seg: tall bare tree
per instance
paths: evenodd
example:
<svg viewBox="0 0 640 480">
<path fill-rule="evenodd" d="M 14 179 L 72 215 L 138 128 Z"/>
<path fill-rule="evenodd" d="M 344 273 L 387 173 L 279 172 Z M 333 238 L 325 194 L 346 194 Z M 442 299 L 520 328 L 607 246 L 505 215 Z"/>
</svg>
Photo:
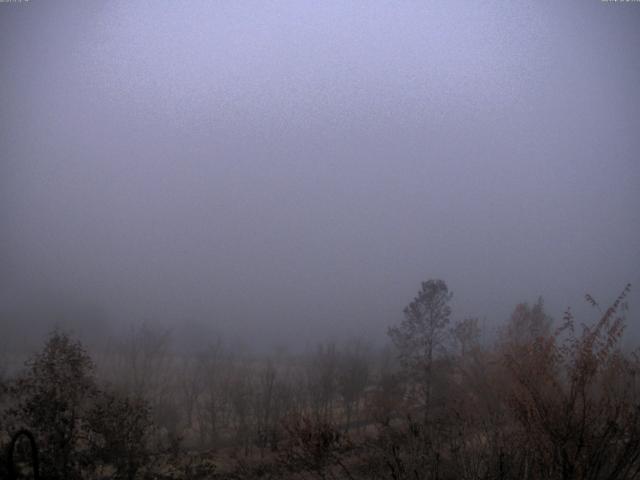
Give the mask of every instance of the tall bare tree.
<svg viewBox="0 0 640 480">
<path fill-rule="evenodd" d="M 368 353 L 366 346 L 360 340 L 354 340 L 346 345 L 340 356 L 337 381 L 338 385 L 338 389 L 343 401 L 345 413 L 345 430 L 348 430 L 355 414 L 357 415 L 360 402 L 370 376 L 370 371 Z"/>
<path fill-rule="evenodd" d="M 400 324 L 388 330 L 388 334 L 399 352 L 399 359 L 410 380 L 420 387 L 425 423 L 429 419 L 432 398 L 434 357 L 438 351 L 444 344 L 451 313 L 450 302 L 452 295 L 444 281 L 439 279 L 432 279 L 421 283 L 421 289 L 413 300 L 404 310 L 404 318 Z"/>
</svg>

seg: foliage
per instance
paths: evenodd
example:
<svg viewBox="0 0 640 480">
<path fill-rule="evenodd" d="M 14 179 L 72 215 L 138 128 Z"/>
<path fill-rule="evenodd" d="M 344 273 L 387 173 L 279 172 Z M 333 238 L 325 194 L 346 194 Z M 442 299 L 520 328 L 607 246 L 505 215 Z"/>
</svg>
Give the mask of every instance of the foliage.
<svg viewBox="0 0 640 480">
<path fill-rule="evenodd" d="M 543 300 L 541 296 L 531 308 L 528 303 L 521 303 L 516 306 L 503 332 L 503 340 L 516 346 L 520 346 L 532 344 L 542 338 L 547 338 L 552 332 L 552 325 L 553 321 L 550 316 L 545 313 Z"/>
<path fill-rule="evenodd" d="M 481 333 L 477 318 L 467 318 L 455 323 L 455 324 L 451 329 L 451 335 L 455 346 L 459 349 L 460 357 L 465 357 L 474 348 L 478 346 L 479 340 Z"/>
<path fill-rule="evenodd" d="M 551 336 L 541 337 L 522 348 L 508 350 L 504 358 L 512 380 L 510 404 L 516 420 L 523 432 L 523 470 L 536 478 L 632 479 L 640 473 L 640 397 L 636 381 L 640 368 L 637 356 L 626 357 L 617 347 L 624 328 L 625 299 L 631 289 L 628 284 L 618 298 L 593 326 L 583 326 L 580 333 L 576 332 L 575 319 L 569 310 L 565 315 L 563 325 Z"/>
<path fill-rule="evenodd" d="M 82 423 L 91 402 L 98 393 L 93 376 L 94 364 L 81 344 L 72 340 L 64 334 L 54 331 L 49 337 L 43 350 L 32 358 L 27 364 L 28 370 L 12 387 L 12 394 L 18 398 L 17 405 L 9 412 L 15 424 L 20 424 L 34 432 L 41 450 L 41 467 L 44 477 L 70 479 L 79 477 L 82 468 L 86 461 L 86 450 L 82 441 Z"/>
<path fill-rule="evenodd" d="M 70 480 L 76 478 L 83 478 L 87 472 L 98 470 L 97 466 L 112 465 L 115 469 L 117 478 L 132 479 L 140 466 L 146 462 L 145 439 L 150 426 L 148 406 L 143 402 L 99 390 L 94 375 L 94 363 L 80 342 L 72 340 L 69 336 L 56 330 L 49 335 L 42 351 L 33 356 L 26 364 L 27 370 L 10 385 L 8 394 L 10 406 L 4 411 L 3 419 L 9 435 L 21 428 L 25 428 L 34 433 L 39 450 L 41 476 L 45 478 Z"/>
<path fill-rule="evenodd" d="M 305 472 L 314 475 L 323 480 L 328 479 L 351 478 L 352 476 L 344 461 L 348 451 L 353 447 L 349 438 L 331 423 L 309 417 L 302 417 L 289 420 L 285 426 L 289 440 L 280 457 L 280 462 L 289 472 Z"/>
<path fill-rule="evenodd" d="M 87 420 L 87 427 L 90 433 L 89 442 L 89 452 L 94 462 L 102 467 L 111 466 L 115 469 L 114 478 L 121 479 L 133 480 L 140 468 L 149 461 L 149 437 L 152 427 L 150 407 L 145 400 L 138 398 L 131 398 L 106 392 L 101 394 L 99 398 L 88 413 Z"/>
</svg>

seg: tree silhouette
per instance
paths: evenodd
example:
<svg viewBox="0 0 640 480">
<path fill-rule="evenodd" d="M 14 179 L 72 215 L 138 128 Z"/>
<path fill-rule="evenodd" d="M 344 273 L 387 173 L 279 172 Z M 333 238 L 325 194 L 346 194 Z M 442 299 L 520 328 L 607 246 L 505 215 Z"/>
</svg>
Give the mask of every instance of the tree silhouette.
<svg viewBox="0 0 640 480">
<path fill-rule="evenodd" d="M 404 319 L 399 325 L 389 329 L 388 334 L 399 352 L 399 357 L 401 364 L 411 380 L 421 388 L 426 423 L 428 420 L 431 406 L 434 356 L 443 345 L 447 333 L 446 328 L 450 320 L 451 310 L 449 303 L 452 297 L 445 282 L 439 279 L 432 279 L 421 283 L 421 289 L 413 300 L 404 310 Z"/>
</svg>

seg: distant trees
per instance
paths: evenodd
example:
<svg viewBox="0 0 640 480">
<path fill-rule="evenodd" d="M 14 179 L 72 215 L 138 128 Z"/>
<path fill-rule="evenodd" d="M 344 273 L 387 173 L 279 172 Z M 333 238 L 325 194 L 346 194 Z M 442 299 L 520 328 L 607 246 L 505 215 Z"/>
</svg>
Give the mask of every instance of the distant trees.
<svg viewBox="0 0 640 480">
<path fill-rule="evenodd" d="M 309 353 L 261 357 L 228 351 L 219 340 L 203 351 L 174 353 L 168 334 L 139 329 L 126 345 L 103 359 L 123 368 L 101 378 L 84 346 L 61 332 L 52 332 L 41 351 L 32 357 L 20 374 L 8 374 L 0 386 L 0 448 L 17 429 L 26 427 L 36 435 L 44 478 L 72 480 L 157 478 L 161 480 L 209 479 L 213 470 L 223 478 L 297 478 L 372 479 L 631 480 L 640 477 L 640 352 L 620 349 L 629 285 L 608 309 L 601 308 L 590 295 L 586 299 L 600 311 L 595 323 L 579 326 L 569 310 L 560 325 L 554 325 L 542 301 L 518 304 L 493 343 L 481 338 L 480 324 L 476 318 L 452 319 L 450 291 L 443 280 L 428 280 L 404 311 L 404 321 L 388 330 L 392 342 L 378 352 L 360 340 L 322 344 Z M 234 461 L 213 465 L 219 455 L 231 455 Z M 0 478 L 9 475 L 0 457 Z M 18 456 L 29 450 L 18 444 Z M 418 403 L 408 393 L 419 393 Z"/>
<path fill-rule="evenodd" d="M 421 387 L 425 422 L 429 418 L 432 396 L 434 358 L 439 349 L 443 347 L 445 341 L 451 313 L 450 302 L 452 295 L 444 281 L 438 278 L 422 282 L 421 289 L 413 300 L 404 310 L 404 320 L 398 325 L 389 329 L 388 334 L 398 351 L 401 364 L 411 380 Z"/>
<path fill-rule="evenodd" d="M 130 394 L 136 397 L 143 397 L 152 400 L 155 405 L 164 401 L 170 383 L 167 378 L 170 368 L 171 357 L 170 344 L 171 334 L 170 330 L 156 327 L 144 323 L 139 326 L 131 328 L 129 335 L 123 339 L 117 346 L 116 354 L 118 363 L 114 371 L 116 375 L 112 380 Z"/>
<path fill-rule="evenodd" d="M 201 359 L 196 356 L 185 356 L 181 361 L 179 383 L 181 391 L 182 404 L 186 418 L 186 428 L 192 428 L 194 423 L 194 417 L 198 401 L 206 388 L 205 365 Z"/>
<path fill-rule="evenodd" d="M 281 424 L 285 414 L 291 405 L 290 388 L 281 379 L 278 370 L 270 358 L 264 367 L 259 371 L 255 391 L 254 411 L 255 413 L 257 444 L 263 457 L 266 446 L 270 446 L 271 450 L 276 450 L 280 439 Z"/>
<path fill-rule="evenodd" d="M 333 417 L 333 407 L 336 395 L 337 387 L 338 359 L 338 353 L 335 344 L 331 343 L 323 345 L 318 345 L 315 353 L 311 356 L 307 365 L 307 387 L 311 406 L 313 413 L 317 420 L 325 422 L 331 421 Z"/>
<path fill-rule="evenodd" d="M 358 413 L 360 402 L 370 379 L 370 368 L 368 354 L 366 347 L 359 341 L 353 341 L 346 346 L 340 356 L 338 365 L 337 378 L 337 390 L 342 398 L 344 410 L 345 430 L 350 428 L 354 415 Z"/>
<path fill-rule="evenodd" d="M 451 334 L 454 345 L 457 349 L 461 357 L 466 357 L 470 350 L 477 346 L 481 335 L 481 330 L 477 318 L 467 318 L 455 323 L 451 330 Z"/>
<path fill-rule="evenodd" d="M 229 376 L 228 393 L 231 423 L 234 433 L 236 445 L 243 449 L 247 456 L 252 443 L 253 426 L 252 409 L 253 392 L 252 377 L 250 373 L 248 365 L 242 364 L 233 368 L 233 374 Z"/>
<path fill-rule="evenodd" d="M 527 303 L 519 303 L 515 308 L 502 333 L 503 340 L 515 347 L 523 345 L 527 345 L 551 334 L 553 319 L 545 313 L 543 299 L 540 297 L 532 307 Z"/>
<path fill-rule="evenodd" d="M 218 447 L 219 433 L 225 423 L 228 400 L 230 368 L 229 366 L 231 362 L 220 340 L 210 345 L 203 351 L 198 354 L 198 362 L 201 367 L 197 370 L 203 379 L 203 389 L 196 404 L 200 447 L 206 446 L 214 449 Z"/>
</svg>

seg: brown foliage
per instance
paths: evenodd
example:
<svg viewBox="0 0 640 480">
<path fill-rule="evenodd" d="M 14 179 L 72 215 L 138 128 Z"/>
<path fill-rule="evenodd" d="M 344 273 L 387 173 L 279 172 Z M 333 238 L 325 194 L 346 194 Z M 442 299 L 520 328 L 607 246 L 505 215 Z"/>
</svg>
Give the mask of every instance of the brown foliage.
<svg viewBox="0 0 640 480">
<path fill-rule="evenodd" d="M 628 284 L 620 295 L 593 326 L 583 326 L 581 334 L 576 333 L 575 322 L 570 310 L 565 315 L 563 325 L 554 334 L 539 338 L 527 344 L 509 346 L 505 354 L 506 366 L 511 376 L 510 407 L 518 426 L 522 431 L 523 451 L 521 460 L 525 474 L 532 478 L 625 479 L 635 478 L 640 471 L 640 399 L 635 381 L 640 365 L 636 359 L 625 356 L 617 347 L 624 328 L 625 299 L 630 289 Z"/>
</svg>

